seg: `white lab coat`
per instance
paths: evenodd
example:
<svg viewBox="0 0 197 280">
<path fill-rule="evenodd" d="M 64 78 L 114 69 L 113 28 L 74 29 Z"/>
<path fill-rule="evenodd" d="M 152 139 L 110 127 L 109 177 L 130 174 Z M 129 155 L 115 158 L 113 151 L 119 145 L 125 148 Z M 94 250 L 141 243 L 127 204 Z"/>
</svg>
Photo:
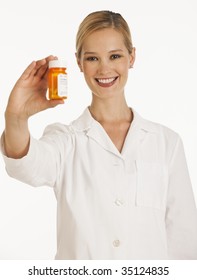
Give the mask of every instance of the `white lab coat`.
<svg viewBox="0 0 197 280">
<path fill-rule="evenodd" d="M 153 123 L 142 118 L 134 110 L 134 119 L 129 130 L 121 154 L 116 148 L 103 128 L 91 115 L 87 108 L 81 116 L 69 125 L 57 124 L 50 125 L 45 130 L 43 136 L 39 141 L 31 137 L 29 153 L 21 159 L 15 160 L 4 156 L 7 171 L 9 175 L 28 184 L 35 186 L 47 185 L 53 187 L 57 200 L 57 250 L 56 259 L 193 259 L 197 259 L 197 213 L 183 148 L 181 140 L 177 133 L 159 124 Z"/>
</svg>

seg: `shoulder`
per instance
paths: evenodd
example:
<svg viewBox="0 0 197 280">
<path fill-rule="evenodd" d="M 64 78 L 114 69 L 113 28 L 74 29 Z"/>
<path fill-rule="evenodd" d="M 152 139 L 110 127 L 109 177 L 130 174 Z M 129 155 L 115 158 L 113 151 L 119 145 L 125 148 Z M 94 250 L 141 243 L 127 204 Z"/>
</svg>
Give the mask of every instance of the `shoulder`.
<svg viewBox="0 0 197 280">
<path fill-rule="evenodd" d="M 175 154 L 184 151 L 182 140 L 179 134 L 179 133 L 165 125 L 154 121 L 143 118 L 138 115 L 139 116 L 137 116 L 140 128 L 140 132 L 141 148 L 144 153 L 148 155 L 154 151 L 161 155 L 164 160 L 169 163 Z"/>
<path fill-rule="evenodd" d="M 177 139 L 177 137 L 180 137 L 178 133 L 178 132 L 167 126 L 161 123 L 156 122 L 145 119 L 143 119 L 144 123 L 145 126 L 153 133 L 155 133 L 163 136 L 170 139 L 172 138 L 173 140 L 173 138 Z"/>
<path fill-rule="evenodd" d="M 42 137 L 39 140 L 43 143 L 45 143 L 53 145 L 56 147 L 62 148 L 66 146 L 71 146 L 71 144 L 73 141 L 72 132 L 69 125 L 64 124 L 60 123 L 53 123 L 45 127 Z"/>
<path fill-rule="evenodd" d="M 58 134 L 67 134 L 71 133 L 71 130 L 70 125 L 65 124 L 61 123 L 54 123 L 49 125 L 44 129 L 44 133 L 43 133 L 44 135 L 51 134 L 57 135 Z"/>
<path fill-rule="evenodd" d="M 91 127 L 93 122 L 93 119 L 87 107 L 84 111 L 77 119 L 73 120 L 70 124 L 56 123 L 48 125 L 45 129 L 44 132 L 45 136 L 46 134 L 61 135 L 72 135 L 76 134 L 80 132 L 84 132 L 85 131 Z"/>
<path fill-rule="evenodd" d="M 150 136 L 151 139 L 151 136 L 156 137 L 160 143 L 161 143 L 167 147 L 172 148 L 176 146 L 177 142 L 181 141 L 181 138 L 178 132 L 167 126 L 163 124 L 150 120 L 146 119 L 142 117 L 137 113 L 135 111 L 134 116 L 136 116 L 136 121 L 140 127 L 140 129 Z"/>
</svg>

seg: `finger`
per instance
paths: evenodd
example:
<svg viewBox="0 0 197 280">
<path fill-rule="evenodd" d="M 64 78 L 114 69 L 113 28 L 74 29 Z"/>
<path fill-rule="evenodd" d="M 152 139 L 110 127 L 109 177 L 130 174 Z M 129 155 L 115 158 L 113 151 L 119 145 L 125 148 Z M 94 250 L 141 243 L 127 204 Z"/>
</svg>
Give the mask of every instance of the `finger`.
<svg viewBox="0 0 197 280">
<path fill-rule="evenodd" d="M 31 74 L 33 70 L 34 72 L 35 66 L 36 68 L 36 63 L 34 60 L 25 70 L 22 74 L 20 78 L 24 80 L 27 79 Z"/>
<path fill-rule="evenodd" d="M 48 68 L 48 63 L 47 62 L 39 68 L 37 70 L 34 74 L 34 76 L 39 77 L 41 80 L 42 78 L 45 74 Z"/>
<path fill-rule="evenodd" d="M 49 56 L 45 58 L 47 62 L 51 61 L 52 60 L 57 60 L 58 59 L 57 56 L 49 55 L 51 56 Z"/>
<path fill-rule="evenodd" d="M 53 108 L 59 105 L 64 104 L 64 100 L 62 99 L 60 100 L 46 100 L 46 101 L 44 105 L 42 110 L 47 110 L 45 109 Z"/>
<path fill-rule="evenodd" d="M 41 78 L 46 78 L 43 76 L 47 76 L 46 75 L 48 71 L 47 72 L 48 68 L 48 65 L 49 61 L 57 59 L 57 57 L 55 56 L 49 55 L 51 56 L 46 57 L 45 59 L 46 63 L 42 65 L 41 66 L 41 67 L 37 69 L 36 73 L 33 75 L 38 77 Z"/>
<path fill-rule="evenodd" d="M 46 71 L 47 64 L 46 59 L 42 59 L 37 61 L 36 60 L 36 64 L 33 70 L 31 71 L 30 76 L 32 77 L 36 76 L 40 69 L 45 68 Z"/>
<path fill-rule="evenodd" d="M 61 100 L 50 100 L 48 101 L 51 108 L 56 107 L 58 105 L 64 104 L 64 99 L 59 99 Z"/>
<path fill-rule="evenodd" d="M 54 60 L 58 60 L 58 57 L 57 56 L 53 56 L 51 55 L 45 58 L 48 63 L 48 65 L 50 61 Z M 44 72 L 42 78 L 46 80 L 48 79 L 48 76 L 49 68 L 48 66 L 45 72 L 45 74 Z"/>
</svg>

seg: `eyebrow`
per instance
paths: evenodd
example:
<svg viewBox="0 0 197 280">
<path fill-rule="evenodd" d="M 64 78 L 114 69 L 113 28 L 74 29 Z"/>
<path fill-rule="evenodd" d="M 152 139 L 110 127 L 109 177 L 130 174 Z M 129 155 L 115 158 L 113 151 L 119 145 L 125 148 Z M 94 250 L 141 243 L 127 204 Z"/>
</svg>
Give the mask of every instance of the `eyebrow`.
<svg viewBox="0 0 197 280">
<path fill-rule="evenodd" d="M 97 54 L 97 52 L 87 51 L 83 53 L 85 54 L 83 55 L 88 55 Z M 122 52 L 124 51 L 121 49 L 117 49 L 109 51 L 109 53 Z"/>
</svg>

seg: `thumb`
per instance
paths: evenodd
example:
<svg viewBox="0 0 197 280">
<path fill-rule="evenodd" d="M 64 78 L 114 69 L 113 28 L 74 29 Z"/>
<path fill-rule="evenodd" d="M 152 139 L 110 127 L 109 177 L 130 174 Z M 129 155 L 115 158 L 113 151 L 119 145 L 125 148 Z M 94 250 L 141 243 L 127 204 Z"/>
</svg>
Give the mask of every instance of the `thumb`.
<svg viewBox="0 0 197 280">
<path fill-rule="evenodd" d="M 57 106 L 58 105 L 64 104 L 64 102 L 65 104 L 64 99 L 60 99 L 56 100 L 48 100 L 47 104 L 48 102 L 48 108 L 53 108 Z"/>
<path fill-rule="evenodd" d="M 58 99 L 60 100 L 46 100 L 42 106 L 42 109 L 40 110 L 44 110 L 56 107 L 58 105 L 64 104 L 64 100 L 62 99 Z"/>
</svg>

